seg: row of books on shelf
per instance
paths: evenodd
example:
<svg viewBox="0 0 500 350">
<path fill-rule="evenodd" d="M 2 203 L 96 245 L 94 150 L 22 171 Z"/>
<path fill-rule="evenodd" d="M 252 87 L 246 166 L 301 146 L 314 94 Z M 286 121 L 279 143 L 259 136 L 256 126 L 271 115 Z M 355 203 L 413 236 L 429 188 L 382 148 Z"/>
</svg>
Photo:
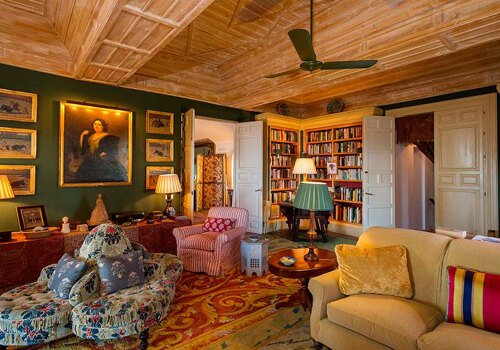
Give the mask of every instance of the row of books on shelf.
<svg viewBox="0 0 500 350">
<path fill-rule="evenodd" d="M 310 158 L 312 158 L 314 162 L 316 167 L 326 167 L 328 163 L 332 161 L 332 157 L 330 156 L 314 156 Z"/>
<path fill-rule="evenodd" d="M 339 220 L 348 222 L 353 223 L 362 224 L 362 207 L 353 207 L 334 204 L 334 209 L 332 215 L 334 220 Z"/>
<path fill-rule="evenodd" d="M 323 179 L 327 179 L 331 176 L 327 173 L 326 169 L 315 169 L 317 170 L 317 174 L 308 175 L 309 180 L 310 179 L 319 180 Z"/>
<path fill-rule="evenodd" d="M 342 180 L 362 180 L 362 169 L 338 169 L 337 179 Z"/>
<path fill-rule="evenodd" d="M 298 142 L 298 134 L 297 132 L 281 130 L 271 129 L 271 141 L 281 141 Z"/>
<path fill-rule="evenodd" d="M 353 152 L 358 152 L 358 149 L 362 148 L 362 142 L 358 141 L 344 141 L 342 142 L 334 143 L 334 153 Z"/>
<path fill-rule="evenodd" d="M 271 183 L 271 190 L 283 188 L 287 188 L 288 189 L 297 187 L 297 181 L 295 180 L 282 180 L 276 179 L 278 180 L 272 180 Z"/>
<path fill-rule="evenodd" d="M 310 142 L 329 141 L 333 138 L 331 138 L 332 133 L 331 130 L 326 130 L 328 131 L 319 131 L 309 132 L 308 134 L 307 141 Z"/>
<path fill-rule="evenodd" d="M 272 179 L 285 178 L 291 178 L 297 176 L 292 173 L 292 169 L 282 168 L 284 169 L 277 168 L 273 168 L 275 169 L 271 169 L 271 177 Z"/>
<path fill-rule="evenodd" d="M 308 144 L 306 150 L 308 154 L 314 154 L 327 153 L 331 153 L 332 151 L 332 144 L 330 143 L 327 143 L 323 144 Z"/>
<path fill-rule="evenodd" d="M 285 191 L 283 192 L 272 192 L 271 195 L 271 199 L 272 203 L 286 202 L 290 202 L 293 201 L 294 197 L 294 192 L 290 191 Z"/>
<path fill-rule="evenodd" d="M 359 155 L 349 155 L 347 156 L 339 156 L 338 159 L 338 166 L 362 166 L 362 157 Z"/>
<path fill-rule="evenodd" d="M 295 159 L 295 157 L 287 156 L 276 155 L 272 155 L 271 158 L 271 166 L 292 166 Z"/>
<path fill-rule="evenodd" d="M 350 188 L 342 187 L 338 186 L 340 187 L 335 187 L 335 199 L 341 200 L 358 202 L 362 202 L 363 196 L 363 192 L 361 188 Z"/>
<path fill-rule="evenodd" d="M 348 127 L 336 129 L 334 130 L 335 139 L 339 139 L 356 138 L 362 137 L 362 126 L 355 126 L 353 127 Z"/>
<path fill-rule="evenodd" d="M 292 144 L 280 143 L 271 143 L 271 153 L 277 154 L 280 153 L 290 153 L 294 154 L 297 153 L 297 145 Z"/>
</svg>

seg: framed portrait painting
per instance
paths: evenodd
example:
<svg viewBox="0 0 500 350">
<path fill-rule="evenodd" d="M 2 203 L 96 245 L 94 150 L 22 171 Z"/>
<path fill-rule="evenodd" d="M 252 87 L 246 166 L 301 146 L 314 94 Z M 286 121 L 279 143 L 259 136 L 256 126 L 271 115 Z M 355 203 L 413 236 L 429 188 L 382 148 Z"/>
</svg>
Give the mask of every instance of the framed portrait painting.
<svg viewBox="0 0 500 350">
<path fill-rule="evenodd" d="M 174 167 L 170 166 L 147 166 L 146 169 L 146 189 L 149 190 L 155 190 L 159 175 L 168 174 L 172 174 L 174 171 Z"/>
<path fill-rule="evenodd" d="M 24 122 L 37 122 L 37 94 L 23 92 L 4 89 L 0 89 L 0 120 L 10 120 Z"/>
<path fill-rule="evenodd" d="M 174 114 L 172 113 L 155 111 L 151 110 L 146 110 L 146 132 L 149 133 L 164 134 L 173 135 L 174 119 Z"/>
<path fill-rule="evenodd" d="M 132 159 L 132 112 L 125 110 L 66 101 L 60 103 L 59 168 L 59 187 L 86 187 L 131 185 Z"/>
<path fill-rule="evenodd" d="M 47 221 L 45 211 L 43 205 L 36 205 L 30 206 L 17 207 L 17 213 L 19 225 L 21 231 L 28 230 L 32 229 L 38 226 L 45 227 L 47 226 Z"/>
<path fill-rule="evenodd" d="M 173 162 L 173 140 L 157 139 L 146 139 L 146 161 L 151 162 Z"/>
<path fill-rule="evenodd" d="M 35 178 L 36 170 L 35 165 L 0 165 L 0 175 L 7 175 L 14 194 L 15 196 L 24 195 L 35 195 Z"/>
<path fill-rule="evenodd" d="M 17 158 L 36 159 L 36 153 L 37 131 L 30 129 L 26 129 L 8 128 L 0 127 L 0 158 Z"/>
</svg>

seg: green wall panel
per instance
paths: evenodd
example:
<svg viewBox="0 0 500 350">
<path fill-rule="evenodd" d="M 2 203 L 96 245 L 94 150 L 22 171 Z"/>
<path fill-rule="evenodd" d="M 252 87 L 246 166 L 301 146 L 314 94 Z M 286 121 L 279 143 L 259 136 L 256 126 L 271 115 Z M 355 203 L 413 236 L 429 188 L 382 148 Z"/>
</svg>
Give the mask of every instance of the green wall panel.
<svg viewBox="0 0 500 350">
<path fill-rule="evenodd" d="M 254 120 L 255 113 L 176 97 L 86 82 L 22 69 L 0 64 L 0 88 L 33 93 L 38 94 L 38 111 L 37 123 L 26 123 L 0 120 L 0 126 L 37 130 L 37 157 L 33 160 L 0 158 L 0 164 L 36 165 L 36 180 L 35 195 L 17 196 L 13 199 L 0 201 L 0 230 L 18 230 L 16 207 L 28 205 L 44 205 L 49 225 L 58 226 L 63 216 L 69 216 L 70 220 L 84 222 L 89 219 L 98 194 L 102 193 L 108 213 L 126 210 L 150 211 L 163 209 L 165 205 L 164 196 L 145 189 L 145 167 L 159 165 L 174 166 L 175 172 L 180 174 L 180 150 L 181 114 L 191 108 L 195 108 L 197 114 L 203 116 L 236 121 L 249 121 Z M 59 101 L 72 100 L 133 110 L 132 153 L 132 186 L 117 186 L 62 188 L 58 187 L 59 131 Z M 145 138 L 174 139 L 174 162 L 169 163 L 145 162 Z M 174 113 L 174 135 L 145 134 L 145 113 L 147 109 Z M 180 196 L 176 195 L 174 199 L 174 207 L 179 208 Z"/>
</svg>

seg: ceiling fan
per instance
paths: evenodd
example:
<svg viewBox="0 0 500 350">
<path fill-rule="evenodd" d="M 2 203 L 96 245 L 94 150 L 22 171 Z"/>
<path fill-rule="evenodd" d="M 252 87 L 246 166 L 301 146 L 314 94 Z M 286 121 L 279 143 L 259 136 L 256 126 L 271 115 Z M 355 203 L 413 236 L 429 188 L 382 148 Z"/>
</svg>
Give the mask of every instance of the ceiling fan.
<svg viewBox="0 0 500 350">
<path fill-rule="evenodd" d="M 313 48 L 313 31 L 313 0 L 310 0 L 310 33 L 304 29 L 294 29 L 289 31 L 288 34 L 293 45 L 299 56 L 302 61 L 299 68 L 291 70 L 289 70 L 266 76 L 266 78 L 273 78 L 288 74 L 302 70 L 312 72 L 316 70 L 352 69 L 368 68 L 377 63 L 377 60 L 336 61 L 324 62 L 317 60 L 315 52 Z"/>
</svg>

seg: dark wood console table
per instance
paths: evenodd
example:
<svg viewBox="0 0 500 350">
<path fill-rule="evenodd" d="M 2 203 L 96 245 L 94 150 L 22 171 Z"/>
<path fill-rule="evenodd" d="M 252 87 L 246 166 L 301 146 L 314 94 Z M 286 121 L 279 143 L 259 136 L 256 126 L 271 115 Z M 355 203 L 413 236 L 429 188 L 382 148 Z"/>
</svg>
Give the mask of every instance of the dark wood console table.
<svg viewBox="0 0 500 350">
<path fill-rule="evenodd" d="M 11 241 L 0 242 L 0 294 L 22 284 L 36 281 L 43 267 L 57 262 L 64 253 L 69 253 L 73 255 L 74 250 L 80 247 L 88 232 L 79 232 L 75 231 L 65 234 L 56 231 L 51 236 L 33 239 L 26 239 L 22 233 L 14 233 Z M 190 225 L 190 220 L 166 220 L 152 224 L 141 223 L 123 228 L 130 241 L 142 244 L 151 253 L 165 253 L 176 254 L 176 241 L 173 232 L 173 228 Z"/>
<path fill-rule="evenodd" d="M 279 203 L 280 211 L 287 219 L 286 223 L 288 224 L 289 233 L 290 233 L 294 241 L 299 241 L 299 231 L 300 219 L 310 219 L 310 212 L 307 210 L 295 208 L 291 203 L 282 202 Z M 318 235 L 318 239 L 322 242 L 327 242 L 327 229 L 329 222 L 330 211 L 315 211 L 315 217 L 316 231 Z"/>
</svg>

